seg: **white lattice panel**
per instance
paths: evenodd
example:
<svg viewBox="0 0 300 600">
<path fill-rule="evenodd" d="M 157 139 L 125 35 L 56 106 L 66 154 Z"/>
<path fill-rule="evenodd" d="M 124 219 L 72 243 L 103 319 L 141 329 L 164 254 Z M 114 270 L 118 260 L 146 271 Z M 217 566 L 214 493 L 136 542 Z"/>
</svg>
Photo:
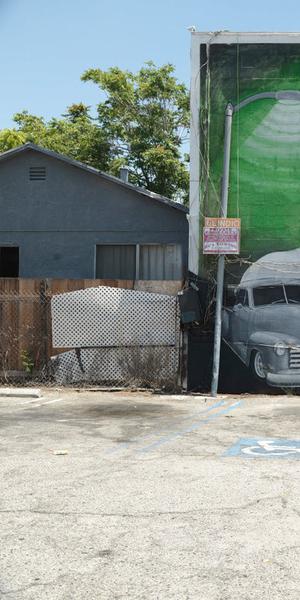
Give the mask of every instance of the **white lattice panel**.
<svg viewBox="0 0 300 600">
<path fill-rule="evenodd" d="M 124 385 L 131 383 L 152 386 L 160 386 L 165 381 L 173 381 L 175 385 L 177 381 L 179 362 L 179 355 L 178 348 L 172 346 L 166 347 L 145 347 L 139 348 L 127 348 L 123 347 L 113 348 L 81 349 L 79 358 L 74 350 L 70 350 L 52 358 L 54 380 L 61 385 L 84 382 L 110 383 L 114 382 Z"/>
<path fill-rule="evenodd" d="M 58 295 L 53 297 L 51 302 L 53 347 L 62 348 L 162 345 L 176 345 L 179 328 L 177 310 L 177 298 L 171 296 L 130 290 L 106 287 L 98 287 Z"/>
</svg>

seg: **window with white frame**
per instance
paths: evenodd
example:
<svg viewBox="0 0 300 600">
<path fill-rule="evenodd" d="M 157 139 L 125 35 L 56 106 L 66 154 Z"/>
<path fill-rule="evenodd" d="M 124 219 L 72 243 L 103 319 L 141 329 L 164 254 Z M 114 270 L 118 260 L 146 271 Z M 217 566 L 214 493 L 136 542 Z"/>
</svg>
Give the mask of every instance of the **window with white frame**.
<svg viewBox="0 0 300 600">
<path fill-rule="evenodd" d="M 96 250 L 96 278 L 102 279 L 157 280 L 180 280 L 183 276 L 182 249 L 181 244 L 149 244 L 127 245 L 123 244 L 113 245 L 108 244 L 104 245 L 97 245 Z"/>
</svg>

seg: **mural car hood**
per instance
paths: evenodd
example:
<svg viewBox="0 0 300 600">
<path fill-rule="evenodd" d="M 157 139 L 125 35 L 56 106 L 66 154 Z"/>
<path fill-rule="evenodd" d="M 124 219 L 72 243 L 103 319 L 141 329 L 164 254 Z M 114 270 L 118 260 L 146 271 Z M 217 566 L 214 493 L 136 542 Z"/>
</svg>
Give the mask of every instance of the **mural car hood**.
<svg viewBox="0 0 300 600">
<path fill-rule="evenodd" d="M 288 344 L 295 344 L 300 345 L 300 304 L 279 304 L 275 305 L 269 305 L 256 308 L 255 323 L 255 330 L 257 331 L 262 330 L 272 332 L 275 338 L 277 334 L 281 334 L 280 339 L 285 341 Z"/>
</svg>

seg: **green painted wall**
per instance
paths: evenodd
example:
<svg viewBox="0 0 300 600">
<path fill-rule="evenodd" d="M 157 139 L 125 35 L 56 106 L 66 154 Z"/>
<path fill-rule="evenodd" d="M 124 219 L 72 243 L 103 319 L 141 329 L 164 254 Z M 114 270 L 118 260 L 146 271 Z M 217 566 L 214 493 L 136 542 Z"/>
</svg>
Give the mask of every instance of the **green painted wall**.
<svg viewBox="0 0 300 600">
<path fill-rule="evenodd" d="M 242 235 L 241 256 L 252 261 L 269 252 L 292 249 L 300 246 L 300 101 L 263 99 L 255 102 L 241 109 L 233 118 L 228 217 L 240 216 L 242 220 Z M 228 102 L 235 104 L 248 97 L 264 91 L 300 90 L 300 46 L 295 44 L 223 45 L 211 44 L 208 57 L 206 46 L 201 47 L 201 158 L 202 168 L 201 187 L 202 215 L 217 216 L 220 197 L 223 154 L 224 111 Z M 209 267 L 209 259 L 205 259 L 204 266 Z"/>
</svg>

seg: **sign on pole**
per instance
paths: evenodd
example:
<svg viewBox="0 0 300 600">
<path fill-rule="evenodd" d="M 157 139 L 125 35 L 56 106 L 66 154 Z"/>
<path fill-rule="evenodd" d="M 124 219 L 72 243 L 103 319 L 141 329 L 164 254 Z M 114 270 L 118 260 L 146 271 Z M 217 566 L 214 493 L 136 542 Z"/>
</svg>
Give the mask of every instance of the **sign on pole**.
<svg viewBox="0 0 300 600">
<path fill-rule="evenodd" d="M 241 220 L 238 218 L 205 218 L 205 223 L 203 231 L 203 254 L 239 254 L 240 250 L 240 234 Z"/>
</svg>

